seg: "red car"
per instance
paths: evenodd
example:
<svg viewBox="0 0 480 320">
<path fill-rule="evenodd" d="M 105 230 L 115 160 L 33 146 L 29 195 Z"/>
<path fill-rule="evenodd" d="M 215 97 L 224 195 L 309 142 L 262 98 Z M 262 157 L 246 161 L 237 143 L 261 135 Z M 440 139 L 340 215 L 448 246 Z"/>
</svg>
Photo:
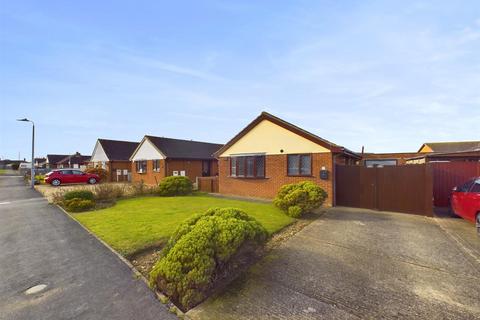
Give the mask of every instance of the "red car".
<svg viewBox="0 0 480 320">
<path fill-rule="evenodd" d="M 79 170 L 75 169 L 58 169 L 52 171 L 45 175 L 44 181 L 54 186 L 58 186 L 62 184 L 77 183 L 83 183 L 94 184 L 100 181 L 100 177 L 95 174 L 85 173 Z"/>
<path fill-rule="evenodd" d="M 476 223 L 477 231 L 480 236 L 480 177 L 477 177 L 460 186 L 454 188 L 452 192 L 451 199 L 451 205 L 453 210 L 455 214 L 465 219 Z"/>
</svg>

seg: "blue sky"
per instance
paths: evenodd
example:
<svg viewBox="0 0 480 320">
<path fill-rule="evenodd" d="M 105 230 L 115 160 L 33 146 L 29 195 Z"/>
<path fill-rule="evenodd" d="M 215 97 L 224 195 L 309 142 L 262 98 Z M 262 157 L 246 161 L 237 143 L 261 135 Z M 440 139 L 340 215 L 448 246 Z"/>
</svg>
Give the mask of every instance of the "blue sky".
<svg viewBox="0 0 480 320">
<path fill-rule="evenodd" d="M 17 117 L 33 118 L 37 125 L 37 156 L 49 153 L 91 153 L 97 137 L 138 141 L 145 134 L 223 143 L 227 141 L 264 109 L 331 141 L 357 151 L 364 145 L 368 152 L 415 151 L 424 141 L 480 140 L 480 2 L 476 1 L 133 1 L 12 1 L 0 0 L 0 158 L 30 157 L 30 128 L 26 123 L 16 122 Z"/>
</svg>

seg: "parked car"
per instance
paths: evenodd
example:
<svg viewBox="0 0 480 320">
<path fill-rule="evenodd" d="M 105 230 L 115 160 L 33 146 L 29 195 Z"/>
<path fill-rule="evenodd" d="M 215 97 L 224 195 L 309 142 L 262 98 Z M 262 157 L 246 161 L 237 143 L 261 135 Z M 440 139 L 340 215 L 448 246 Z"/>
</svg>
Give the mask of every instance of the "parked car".
<svg viewBox="0 0 480 320">
<path fill-rule="evenodd" d="M 82 183 L 95 184 L 100 181 L 100 177 L 95 174 L 85 173 L 77 169 L 58 169 L 50 172 L 45 175 L 44 181 L 54 186 L 58 186 L 62 184 L 77 183 Z"/>
<path fill-rule="evenodd" d="M 452 190 L 451 200 L 451 204 L 453 212 L 457 215 L 465 219 L 476 223 L 477 231 L 480 236 L 480 177 L 472 179 L 460 186 L 456 187 Z"/>
</svg>

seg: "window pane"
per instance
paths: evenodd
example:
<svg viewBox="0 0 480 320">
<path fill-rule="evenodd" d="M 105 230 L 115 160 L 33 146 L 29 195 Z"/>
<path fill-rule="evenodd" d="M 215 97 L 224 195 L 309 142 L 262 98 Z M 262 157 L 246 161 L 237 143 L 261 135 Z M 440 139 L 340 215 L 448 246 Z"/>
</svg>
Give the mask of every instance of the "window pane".
<svg viewBox="0 0 480 320">
<path fill-rule="evenodd" d="M 245 172 L 245 165 L 244 163 L 245 157 L 237 157 L 237 176 L 244 176 Z"/>
<path fill-rule="evenodd" d="M 255 158 L 256 172 L 256 176 L 259 177 L 264 177 L 265 165 L 265 157 L 263 156 L 258 156 L 256 157 Z"/>
<path fill-rule="evenodd" d="M 311 155 L 304 155 L 302 156 L 301 157 L 301 165 L 300 174 L 303 175 L 311 175 Z"/>
<path fill-rule="evenodd" d="M 236 176 L 237 157 L 236 159 L 236 157 L 232 157 L 231 160 L 231 174 L 232 176 Z"/>
<path fill-rule="evenodd" d="M 480 193 L 480 181 L 477 181 L 472 187 L 470 191 L 470 192 L 475 193 Z"/>
<path fill-rule="evenodd" d="M 253 177 L 254 175 L 254 157 L 246 157 L 246 176 L 249 177 Z"/>
<path fill-rule="evenodd" d="M 288 155 L 288 175 L 299 175 L 300 169 L 299 171 L 300 161 L 300 156 L 298 155 Z"/>
</svg>

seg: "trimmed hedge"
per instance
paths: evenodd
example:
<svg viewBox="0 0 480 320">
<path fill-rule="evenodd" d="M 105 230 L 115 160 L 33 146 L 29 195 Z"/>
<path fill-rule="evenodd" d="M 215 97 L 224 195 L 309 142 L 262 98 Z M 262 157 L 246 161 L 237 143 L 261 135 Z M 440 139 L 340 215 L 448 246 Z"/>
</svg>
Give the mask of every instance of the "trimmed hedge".
<svg viewBox="0 0 480 320">
<path fill-rule="evenodd" d="M 276 206 L 283 210 L 288 215 L 295 218 L 301 217 L 304 213 L 309 212 L 321 206 L 327 197 L 328 195 L 321 187 L 310 181 L 304 181 L 299 183 L 289 184 L 282 186 L 273 202 Z"/>
<path fill-rule="evenodd" d="M 69 191 L 64 194 L 63 196 L 64 200 L 70 200 L 76 198 L 86 200 L 94 200 L 94 193 L 88 190 L 72 190 L 74 191 Z"/>
<path fill-rule="evenodd" d="M 74 199 L 64 200 L 63 205 L 67 211 L 73 212 L 77 212 L 86 211 L 91 209 L 95 207 L 95 202 L 92 200 L 77 198 L 72 198 Z"/>
<path fill-rule="evenodd" d="M 238 254 L 248 254 L 257 248 L 267 237 L 267 232 L 261 224 L 241 210 L 234 208 L 214 208 L 191 218 L 182 223 L 173 234 L 162 252 L 162 256 L 153 268 L 150 274 L 150 285 L 161 290 L 186 310 L 190 309 L 205 299 L 209 291 L 214 287 L 215 281 L 222 272 L 227 269 L 229 262 Z"/>
<path fill-rule="evenodd" d="M 170 176 L 164 178 L 159 184 L 157 192 L 160 196 L 176 196 L 187 195 L 192 193 L 193 187 L 192 182 L 187 177 L 183 176 Z"/>
</svg>

